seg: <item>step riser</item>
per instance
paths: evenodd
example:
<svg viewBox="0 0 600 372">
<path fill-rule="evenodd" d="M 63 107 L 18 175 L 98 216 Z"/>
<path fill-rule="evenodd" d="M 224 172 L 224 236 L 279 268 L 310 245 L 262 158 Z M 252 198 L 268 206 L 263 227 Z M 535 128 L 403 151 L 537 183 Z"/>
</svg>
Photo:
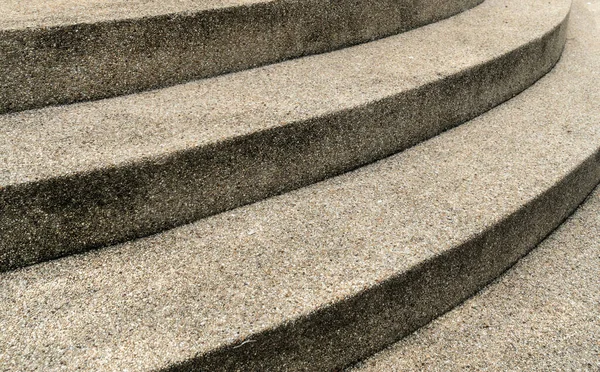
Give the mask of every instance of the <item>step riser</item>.
<svg viewBox="0 0 600 372">
<path fill-rule="evenodd" d="M 263 132 L 211 147 L 175 154 L 167 158 L 58 179 L 7 187 L 0 192 L 3 209 L 0 215 L 0 230 L 2 237 L 0 270 L 6 270 L 154 233 L 306 185 L 344 172 L 402 150 L 472 118 L 513 96 L 532 84 L 556 64 L 564 45 L 567 19 L 542 38 L 488 63 L 397 96 L 344 112 Z"/>
<path fill-rule="evenodd" d="M 314 313 L 310 316 L 257 335 L 246 345 L 227 347 L 210 354 L 167 369 L 169 371 L 187 371 L 191 370 L 224 371 L 240 370 L 247 371 L 281 370 L 284 364 L 286 370 L 321 371 L 339 370 L 373 354 L 429 322 L 459 304 L 497 277 L 538 244 L 570 215 L 600 181 L 600 150 L 560 182 L 497 224 L 451 251 L 441 255 L 358 295 Z"/>
<path fill-rule="evenodd" d="M 412 1 L 380 0 L 376 1 L 348 0 L 335 2 L 316 0 L 278 1 L 206 11 L 190 15 L 170 15 L 119 21 L 28 29 L 0 31 L 0 113 L 23 110 L 57 104 L 115 96 L 175 84 L 191 80 L 244 69 L 304 55 L 324 52 L 394 34 L 437 21 L 477 5 L 484 0 L 452 0 L 440 5 L 438 0 Z"/>
</svg>

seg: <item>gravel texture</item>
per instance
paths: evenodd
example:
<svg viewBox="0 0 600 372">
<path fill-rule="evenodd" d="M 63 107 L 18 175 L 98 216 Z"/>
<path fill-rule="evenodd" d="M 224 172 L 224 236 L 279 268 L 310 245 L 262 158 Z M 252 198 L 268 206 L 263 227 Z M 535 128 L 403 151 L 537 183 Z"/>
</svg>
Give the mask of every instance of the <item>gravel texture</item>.
<svg viewBox="0 0 600 372">
<path fill-rule="evenodd" d="M 590 31 L 590 21 L 578 7 L 573 11 L 568 43 L 560 63 L 545 77 L 522 94 L 474 120 L 397 155 L 324 182 L 198 221 L 157 235 L 113 247 L 0 274 L 0 365 L 3 370 L 137 370 L 202 368 L 206 370 L 332 370 L 360 360 L 453 307 L 501 273 L 557 226 L 584 198 L 600 180 L 600 135 L 598 38 Z"/>
<path fill-rule="evenodd" d="M 409 371 L 600 371 L 600 292 L 599 288 L 600 268 L 600 187 L 598 187 L 574 215 L 533 251 L 495 282 L 461 305 L 382 352 L 348 370 L 354 372 Z"/>
<path fill-rule="evenodd" d="M 569 0 L 536 1 L 492 0 L 450 19 L 403 34 L 343 50 L 136 95 L 0 116 L 0 201 L 5 206 L 0 218 L 0 270 L 32 263 L 156 232 L 315 182 L 395 153 L 482 113 L 526 88 L 552 67 L 560 55 L 566 35 L 565 19 L 569 8 Z"/>
<path fill-rule="evenodd" d="M 76 1 L 9 1 L 0 1 L 0 113 L 109 97 L 172 85 L 306 55 L 325 52 L 395 34 L 445 18 L 479 4 L 483 0 L 347 0 L 329 1 L 325 0 L 163 1 L 100 1 L 96 0 Z"/>
<path fill-rule="evenodd" d="M 354 372 L 389 371 L 600 371 L 600 292 L 599 288 L 600 268 L 600 185 L 572 216 L 531 253 L 495 282 L 461 305 L 382 352 L 348 370 Z M 576 27 L 597 37 L 600 33 L 600 1 L 578 1 L 574 1 Z M 598 61 L 600 57 L 597 48 L 591 48 Z M 590 18 L 595 19 L 595 28 Z M 583 23 L 580 18 L 587 18 Z"/>
<path fill-rule="evenodd" d="M 92 23 L 103 21 L 119 20 L 158 16 L 167 14 L 192 13 L 206 10 L 233 7 L 246 6 L 263 3 L 276 3 L 276 0 L 145 0 L 10 0 L 4 0 L 0 5 L 0 29 L 11 29 L 49 27 L 82 23 Z"/>
</svg>

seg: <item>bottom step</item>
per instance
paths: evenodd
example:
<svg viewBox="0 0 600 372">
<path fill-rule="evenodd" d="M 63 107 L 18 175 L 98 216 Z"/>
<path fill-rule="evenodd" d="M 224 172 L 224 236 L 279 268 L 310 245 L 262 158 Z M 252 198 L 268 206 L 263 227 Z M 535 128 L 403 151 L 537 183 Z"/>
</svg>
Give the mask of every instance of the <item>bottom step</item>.
<svg viewBox="0 0 600 372">
<path fill-rule="evenodd" d="M 397 371 L 484 371 L 600 371 L 600 292 L 598 288 L 600 273 L 600 185 L 575 214 L 537 248 L 497 281 L 463 304 L 384 351 L 348 370 L 354 372 Z"/>
</svg>

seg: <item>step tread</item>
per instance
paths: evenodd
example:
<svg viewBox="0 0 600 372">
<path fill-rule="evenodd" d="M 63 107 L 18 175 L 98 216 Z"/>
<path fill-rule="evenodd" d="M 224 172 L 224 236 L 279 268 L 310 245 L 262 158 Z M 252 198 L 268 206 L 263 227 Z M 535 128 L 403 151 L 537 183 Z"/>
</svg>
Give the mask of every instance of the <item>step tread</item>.
<svg viewBox="0 0 600 372">
<path fill-rule="evenodd" d="M 435 257 L 491 227 L 557 183 L 590 157 L 595 170 L 588 177 L 600 176 L 597 162 L 600 140 L 599 113 L 594 104 L 600 99 L 597 73 L 600 64 L 595 55 L 597 42 L 578 31 L 570 39 L 561 61 L 553 71 L 521 95 L 474 120 L 404 152 L 342 176 L 140 240 L 7 273 L 0 274 L 0 336 L 5 364 L 35 369 L 67 363 L 67 369 L 83 368 L 108 370 L 161 368 L 227 344 L 252 348 L 252 335 L 311 314 L 317 309 L 347 298 Z"/>
<path fill-rule="evenodd" d="M 598 186 L 576 212 L 533 251 L 497 280 L 461 305 L 383 351 L 349 369 L 348 372 L 393 371 L 502 370 L 546 370 L 551 371 L 582 370 L 589 371 L 600 368 L 600 345 L 597 340 L 600 329 L 600 294 L 598 290 L 600 238 L 600 186 Z M 575 0 L 573 5 L 576 11 L 572 17 L 584 17 L 596 19 L 595 35 L 600 35 L 600 4 Z M 595 28 L 588 23 L 584 31 L 589 32 Z M 600 60 L 599 55 L 596 48 L 596 60 Z"/>
<path fill-rule="evenodd" d="M 600 246 L 600 188 L 599 186 L 574 215 L 532 252 L 499 279 L 463 304 L 385 350 L 348 370 L 354 372 L 403 371 L 493 370 L 530 371 L 590 371 L 600 369 L 600 345 L 597 338 L 600 333 L 598 280 L 600 273 L 598 254 Z"/>
<path fill-rule="evenodd" d="M 314 183 L 394 154 L 474 117 L 526 89 L 555 65 L 564 46 L 569 0 L 522 2 L 515 0 L 494 0 L 456 17 L 401 35 L 335 52 L 135 95 L 0 116 L 0 203 L 6 206 L 0 216 L 0 267 L 2 271 L 145 236 Z"/>
<path fill-rule="evenodd" d="M 148 17 L 172 14 L 185 14 L 206 10 L 273 2 L 277 0 L 163 0 L 159 1 L 137 0 L 49 0 L 7 0 L 0 3 L 0 30 L 18 29 L 29 27 L 49 27 L 85 23 L 91 23 Z"/>
<path fill-rule="evenodd" d="M 484 0 L 449 0 L 441 3 L 437 0 L 297 0 L 149 1 L 110 1 L 84 0 L 80 2 L 52 0 L 48 2 L 36 1 L 17 2 L 11 0 L 0 3 L 0 78 L 3 88 L 0 92 L 0 113 L 13 112 L 49 106 L 101 99 L 155 89 L 268 64 L 312 54 L 322 53 L 396 34 L 446 18 L 478 5 Z"/>
<path fill-rule="evenodd" d="M 256 69 L 144 93 L 104 100 L 4 115 L 0 117 L 0 154 L 0 187 L 29 182 L 159 157 L 192 148 L 206 146 L 297 122 L 338 112 L 396 95 L 458 73 L 499 56 L 545 34 L 563 19 L 567 10 L 564 0 L 523 2 L 510 0 L 502 2 L 493 1 L 445 21 L 390 38 L 322 55 L 313 56 Z M 484 26 L 486 33 L 478 32 Z"/>
</svg>

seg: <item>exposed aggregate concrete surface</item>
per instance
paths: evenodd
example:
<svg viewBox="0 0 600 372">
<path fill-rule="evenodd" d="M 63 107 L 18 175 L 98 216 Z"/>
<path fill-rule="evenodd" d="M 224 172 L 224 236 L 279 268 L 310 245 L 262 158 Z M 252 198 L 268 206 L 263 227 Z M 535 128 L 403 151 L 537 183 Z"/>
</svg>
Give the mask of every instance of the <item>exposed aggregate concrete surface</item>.
<svg viewBox="0 0 600 372">
<path fill-rule="evenodd" d="M 186 13 L 191 13 L 204 10 L 241 6 L 248 6 L 259 3 L 273 3 L 278 0 L 84 0 L 5 0 L 0 3 L 0 29 L 16 29 L 30 27 L 47 27 L 123 19 L 131 19 L 169 14 Z"/>
<path fill-rule="evenodd" d="M 600 185 L 570 218 L 532 252 L 495 282 L 461 305 L 382 352 L 348 370 L 354 372 L 403 371 L 600 371 Z M 600 36 L 600 1 L 576 1 L 573 6 L 576 10 L 571 17 L 582 32 L 587 32 L 596 37 Z M 600 61 L 600 50 L 597 42 L 590 45 L 590 55 Z"/>
<path fill-rule="evenodd" d="M 562 0 L 521 2 L 514 0 L 491 0 L 474 9 L 445 21 L 400 35 L 322 55 L 314 56 L 150 92 L 98 101 L 37 110 L 0 116 L 2 159 L 1 186 L 34 181 L 47 177 L 85 171 L 92 168 L 156 157 L 191 147 L 220 142 L 231 138 L 360 106 L 430 83 L 486 62 L 541 37 L 561 23 L 568 11 L 569 2 Z M 542 11 L 544 16 L 532 16 Z M 487 32 L 474 34 L 483 28 Z"/>
<path fill-rule="evenodd" d="M 277 328 L 286 322 L 315 314 L 315 310 L 347 299 L 427 260 L 431 260 L 496 225 L 587 164 L 574 181 L 583 181 L 557 195 L 586 194 L 600 178 L 599 75 L 598 42 L 581 10 L 573 11 L 568 43 L 562 58 L 554 70 L 521 95 L 474 120 L 400 154 L 342 176 L 140 240 L 7 273 L 0 274 L 0 365 L 3 370 L 145 370 L 164 368 L 227 344 L 231 353 L 261 347 L 253 337 L 262 331 Z M 308 361 L 324 359 L 330 350 L 314 344 L 300 365 L 287 361 L 292 368 L 317 369 Z M 358 348 L 374 347 L 356 331 L 350 342 Z M 540 224 L 550 231 L 548 222 L 533 215 L 523 221 L 535 229 Z M 382 334 L 398 319 L 376 325 Z M 578 203 L 573 199 L 560 213 L 566 214 Z M 454 292 L 453 282 L 447 282 L 445 292 Z M 336 342 L 336 329 L 330 329 L 330 338 Z M 273 358 L 284 351 L 271 350 Z M 552 212 L 543 218 L 555 218 Z M 368 322 L 355 327 L 369 327 Z"/>
<path fill-rule="evenodd" d="M 520 92 L 553 67 L 561 53 L 566 33 L 566 19 L 570 3 L 566 0 L 541 1 L 489 0 L 480 6 L 445 21 L 382 40 L 326 54 L 130 96 L 0 116 L 0 199 L 7 208 L 0 216 L 0 271 L 150 234 L 315 182 L 398 152 L 477 115 Z"/>
<path fill-rule="evenodd" d="M 599 287 L 600 269 L 600 187 L 598 187 L 572 217 L 533 251 L 499 279 L 463 304 L 384 351 L 348 370 L 348 372 L 413 371 L 600 371 L 600 291 Z"/>
<path fill-rule="evenodd" d="M 84 23 L 94 23 L 104 21 L 110 21 L 152 17 L 173 14 L 189 14 L 207 10 L 240 7 L 247 7 L 258 4 L 266 4 L 305 3 L 309 5 L 316 4 L 308 0 L 178 0 L 35 0 L 3 0 L 0 4 L 0 30 L 41 27 L 45 28 Z M 426 1 L 404 3 L 396 1 L 397 5 L 401 3 L 406 12 L 418 12 L 418 8 L 426 4 L 428 8 L 448 8 L 453 1 L 438 1 L 434 3 Z M 477 3 L 471 0 L 471 4 Z"/>
<path fill-rule="evenodd" d="M 453 15 L 479 4 L 483 0 L 365 0 L 189 1 L 14 1 L 0 1 L 0 113 L 20 111 L 40 107 L 109 97 L 168 86 L 188 81 L 241 70 L 300 56 L 325 52 L 403 32 Z"/>
</svg>

